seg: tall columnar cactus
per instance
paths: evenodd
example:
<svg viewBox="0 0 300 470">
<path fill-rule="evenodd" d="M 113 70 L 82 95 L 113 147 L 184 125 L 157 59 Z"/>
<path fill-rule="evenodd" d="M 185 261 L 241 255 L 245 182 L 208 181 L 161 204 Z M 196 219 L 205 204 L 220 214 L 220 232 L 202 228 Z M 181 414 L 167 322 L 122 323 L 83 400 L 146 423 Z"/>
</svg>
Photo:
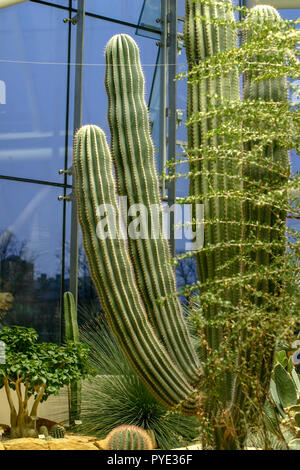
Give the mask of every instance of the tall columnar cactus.
<svg viewBox="0 0 300 470">
<path fill-rule="evenodd" d="M 106 88 L 109 101 L 108 116 L 111 134 L 111 149 L 116 171 L 118 195 L 128 197 L 128 205 L 132 208 L 138 204 L 150 211 L 150 207 L 160 207 L 161 203 L 157 176 L 155 167 L 154 148 L 149 129 L 149 119 L 148 112 L 144 98 L 144 78 L 140 64 L 139 51 L 135 42 L 125 35 L 118 35 L 109 42 L 106 49 Z M 156 330 L 159 339 L 165 346 L 174 362 L 178 364 L 192 381 L 196 378 L 197 360 L 189 338 L 178 298 L 174 295 L 176 291 L 175 276 L 168 261 L 170 256 L 168 240 L 164 237 L 160 223 L 156 236 L 152 238 L 149 230 L 145 238 L 134 238 L 129 236 L 128 240 L 131 258 L 139 290 L 150 321 Z M 170 298 L 162 304 L 158 305 L 156 300 L 171 294 Z M 145 216 L 142 222 L 146 225 L 141 229 L 147 231 L 148 220 Z"/>
<path fill-rule="evenodd" d="M 65 329 L 65 337 L 66 341 L 71 340 L 69 341 L 79 342 L 79 331 L 77 319 L 77 314 L 75 301 L 73 296 L 71 292 L 64 292 L 64 307 Z"/>
<path fill-rule="evenodd" d="M 275 243 L 285 238 L 286 220 L 286 213 L 268 203 L 257 205 L 255 201 L 245 202 L 245 213 L 246 221 L 249 225 L 247 237 L 252 237 L 266 244 L 267 248 L 254 249 L 251 255 L 255 270 L 260 266 L 269 267 L 283 252 L 284 248 L 280 251 L 276 248 Z M 253 162 L 246 162 L 244 170 L 244 187 L 247 192 L 255 191 L 258 185 L 265 194 L 269 194 L 276 190 L 281 189 L 288 180 L 290 173 L 290 168 L 288 151 L 281 147 L 275 136 L 272 142 L 264 147 L 258 154 L 258 158 Z M 287 88 L 287 80 L 285 76 L 269 79 L 257 80 L 264 70 L 259 70 L 254 73 L 245 72 L 243 95 L 244 100 L 249 100 L 255 103 L 259 101 L 267 104 L 286 103 L 288 95 Z M 247 16 L 246 21 L 251 27 L 246 29 L 245 41 L 250 41 L 254 34 L 256 36 L 269 23 L 274 31 L 280 30 L 281 18 L 278 12 L 272 6 L 261 5 L 253 8 Z M 264 292 L 273 296 L 280 295 L 282 284 L 269 275 L 268 278 L 256 280 L 254 290 Z M 265 360 L 264 369 L 261 373 L 263 388 L 268 391 L 273 358 L 272 350 L 268 354 Z M 255 59 L 258 64 L 273 60 L 276 53 L 273 49 L 271 52 L 263 52 L 261 57 Z M 254 152 L 258 142 L 254 141 L 246 144 L 247 150 Z M 278 54 L 278 59 L 285 63 L 286 57 Z M 253 230 L 253 226 L 259 227 Z M 285 243 L 281 243 L 282 248 Z"/>
<path fill-rule="evenodd" d="M 75 301 L 73 296 L 71 292 L 64 292 L 64 307 L 65 329 L 65 340 L 70 341 L 79 342 L 79 332 L 77 318 L 77 313 Z M 81 393 L 82 385 L 80 381 L 75 381 L 70 384 L 70 423 L 73 424 L 75 420 L 79 420 L 80 416 L 81 408 Z"/>
<path fill-rule="evenodd" d="M 226 262 L 235 259 L 238 253 L 235 242 L 240 241 L 241 231 L 239 225 L 241 217 L 241 204 L 238 198 L 231 197 L 229 193 L 243 189 L 236 162 L 217 152 L 225 142 L 224 136 L 216 134 L 209 137 L 209 133 L 222 123 L 221 117 L 208 117 L 206 113 L 221 103 L 236 102 L 240 101 L 238 72 L 232 72 L 224 76 L 218 74 L 214 77 L 198 79 L 195 83 L 191 81 L 188 85 L 187 117 L 192 120 L 188 127 L 188 148 L 190 152 L 190 168 L 192 175 L 190 183 L 190 195 L 196 202 L 204 205 L 204 249 L 196 254 L 199 278 L 202 285 L 201 293 L 205 293 L 208 283 L 238 274 L 240 270 L 240 262 L 233 262 L 226 268 Z M 185 0 L 186 12 L 184 34 L 189 72 L 202 61 L 237 46 L 237 32 L 229 23 L 234 21 L 233 11 L 226 0 L 226 5 L 219 1 L 213 6 L 191 0 Z M 222 342 L 222 326 L 207 326 L 205 333 L 209 348 L 217 350 Z M 233 376 L 228 376 L 220 391 L 225 403 L 232 399 Z M 212 303 L 203 310 L 207 321 L 216 319 L 221 306 Z M 234 304 L 239 294 L 238 289 L 228 288 L 224 295 L 224 299 Z M 210 148 L 215 148 L 217 156 L 212 158 Z M 196 119 L 200 111 L 201 117 Z"/>
<path fill-rule="evenodd" d="M 174 273 L 170 267 L 168 242 L 162 235 L 161 218 L 158 229 L 158 237 L 152 239 L 147 229 L 147 217 L 142 218 L 142 230 L 146 234 L 134 239 L 129 236 L 128 247 L 118 223 L 120 212 L 116 194 L 127 197 L 130 210 L 140 209 L 141 205 L 149 211 L 151 205 L 160 205 L 159 188 L 155 169 L 153 144 L 150 135 L 147 109 L 144 98 L 144 77 L 141 69 L 138 47 L 130 36 L 123 34 L 112 37 L 106 48 L 106 85 L 109 101 L 108 113 L 112 139 L 110 153 L 103 130 L 95 126 L 86 126 L 80 129 L 75 136 L 74 163 L 79 220 L 82 228 L 84 245 L 89 263 L 91 274 L 110 325 L 131 365 L 157 398 L 172 407 L 182 401 L 183 412 L 194 414 L 199 403 L 194 392 L 202 373 L 186 327 L 180 305 L 177 299 Z M 107 235 L 101 236 L 100 218 L 104 215 L 99 208 L 105 206 L 107 212 L 114 216 L 107 227 Z M 112 160 L 115 166 L 117 185 L 113 175 Z M 167 298 L 165 303 L 157 303 L 159 297 Z"/>
</svg>

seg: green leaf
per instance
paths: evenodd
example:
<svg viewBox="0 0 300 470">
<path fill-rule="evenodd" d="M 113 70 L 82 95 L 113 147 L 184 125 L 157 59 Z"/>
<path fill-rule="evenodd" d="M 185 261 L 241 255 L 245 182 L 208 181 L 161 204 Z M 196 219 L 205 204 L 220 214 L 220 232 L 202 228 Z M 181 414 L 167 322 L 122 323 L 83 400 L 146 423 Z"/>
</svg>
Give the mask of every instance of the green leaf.
<svg viewBox="0 0 300 470">
<path fill-rule="evenodd" d="M 279 420 L 277 417 L 276 410 L 275 412 L 274 405 L 268 400 L 267 400 L 264 405 L 264 421 L 269 431 L 277 435 L 280 435 Z"/>
<path fill-rule="evenodd" d="M 284 419 L 285 417 L 286 419 L 286 414 L 283 409 L 280 399 L 278 395 L 276 385 L 273 379 L 271 379 L 270 384 L 270 393 L 273 400 L 278 410 Z"/>
<path fill-rule="evenodd" d="M 296 387 L 292 379 L 285 369 L 283 368 L 281 364 L 277 364 L 274 370 L 274 379 L 276 386 L 277 393 L 283 408 L 286 408 L 297 404 L 297 396 Z"/>
<path fill-rule="evenodd" d="M 291 374 L 294 369 L 293 360 L 292 362 L 292 357 L 290 357 L 288 361 L 287 368 L 288 373 L 290 373 Z"/>
<path fill-rule="evenodd" d="M 293 450 L 300 450 L 300 439 L 295 439 L 291 440 L 288 444 L 290 449 Z"/>
<path fill-rule="evenodd" d="M 285 351 L 277 351 L 275 355 L 275 365 L 277 362 L 280 363 L 284 368 L 288 365 L 288 361 L 287 356 Z"/>
<path fill-rule="evenodd" d="M 293 367 L 292 373 L 291 371 L 292 378 L 294 382 L 299 393 L 300 393 L 300 381 L 297 373 L 295 369 Z"/>
</svg>

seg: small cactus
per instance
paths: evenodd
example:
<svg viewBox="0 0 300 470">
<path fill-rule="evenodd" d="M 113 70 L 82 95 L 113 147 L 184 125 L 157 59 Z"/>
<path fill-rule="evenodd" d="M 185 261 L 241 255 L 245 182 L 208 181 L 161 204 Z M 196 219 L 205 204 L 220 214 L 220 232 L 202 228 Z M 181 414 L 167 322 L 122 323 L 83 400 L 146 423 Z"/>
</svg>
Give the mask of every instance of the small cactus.
<svg viewBox="0 0 300 470">
<path fill-rule="evenodd" d="M 106 450 L 153 450 L 153 443 L 151 438 L 145 430 L 136 426 L 128 425 L 122 425 L 112 430 L 107 436 L 105 446 Z"/>
<path fill-rule="evenodd" d="M 49 436 L 49 433 L 47 427 L 44 425 L 40 427 L 39 430 L 39 435 L 44 435 L 45 437 L 45 438 Z"/>
<path fill-rule="evenodd" d="M 58 439 L 60 438 L 64 438 L 65 434 L 65 428 L 63 426 L 59 425 L 55 425 L 51 427 L 50 431 L 50 435 L 54 438 Z"/>
</svg>

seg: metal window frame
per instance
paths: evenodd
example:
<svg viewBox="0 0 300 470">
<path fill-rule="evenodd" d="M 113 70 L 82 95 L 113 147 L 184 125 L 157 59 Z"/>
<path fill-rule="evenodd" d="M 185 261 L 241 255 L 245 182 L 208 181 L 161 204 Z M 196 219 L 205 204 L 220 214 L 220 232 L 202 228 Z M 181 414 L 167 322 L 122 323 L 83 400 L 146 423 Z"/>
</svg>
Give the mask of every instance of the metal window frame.
<svg viewBox="0 0 300 470">
<path fill-rule="evenodd" d="M 141 26 L 127 22 L 87 12 L 85 0 L 78 0 L 78 8 L 74 10 L 72 0 L 69 0 L 69 6 L 61 5 L 42 0 L 30 0 L 31 2 L 67 11 L 70 18 L 75 13 L 74 21 L 69 21 L 68 48 L 67 95 L 66 124 L 66 148 L 64 169 L 59 172 L 64 175 L 63 183 L 6 175 L 0 175 L 0 180 L 8 180 L 34 184 L 54 186 L 62 188 L 63 192 L 61 199 L 63 203 L 62 263 L 61 306 L 61 326 L 60 337 L 63 338 L 63 295 L 65 288 L 64 280 L 65 266 L 66 216 L 66 205 L 69 198 L 66 193 L 72 188 L 71 199 L 72 205 L 71 209 L 70 270 L 70 284 L 69 289 L 78 301 L 78 224 L 76 201 L 74 190 L 74 175 L 72 175 L 72 184 L 68 184 L 69 169 L 67 168 L 68 162 L 68 152 L 67 148 L 69 120 L 70 92 L 70 70 L 71 48 L 71 37 L 73 25 L 76 25 L 76 56 L 74 102 L 74 132 L 81 126 L 82 118 L 82 105 L 84 49 L 84 33 L 85 17 L 89 16 L 94 18 L 108 21 L 130 27 L 158 33 L 156 29 Z M 162 171 L 165 167 L 166 161 L 174 158 L 176 154 L 176 120 L 177 86 L 176 80 L 177 68 L 177 50 L 178 18 L 177 9 L 178 0 L 161 0 L 162 21 L 161 26 L 161 49 L 160 82 L 161 86 L 160 97 L 160 156 L 159 167 Z M 176 184 L 174 179 L 164 191 L 163 196 L 171 207 L 176 201 Z M 174 214 L 171 213 L 170 248 L 173 255 L 176 251 L 174 223 Z"/>
</svg>

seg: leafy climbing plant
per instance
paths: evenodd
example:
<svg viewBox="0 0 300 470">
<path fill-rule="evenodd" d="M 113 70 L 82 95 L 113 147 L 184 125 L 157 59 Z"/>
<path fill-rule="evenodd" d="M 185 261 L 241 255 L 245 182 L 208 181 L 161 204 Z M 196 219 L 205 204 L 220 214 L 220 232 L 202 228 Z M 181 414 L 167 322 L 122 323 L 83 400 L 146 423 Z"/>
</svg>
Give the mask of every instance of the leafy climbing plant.
<svg viewBox="0 0 300 470">
<path fill-rule="evenodd" d="M 300 34 L 296 27 L 298 22 L 283 21 L 272 7 L 261 6 L 250 10 L 236 8 L 246 17 L 240 21 L 234 21 L 231 1 L 186 0 L 186 19 L 185 34 L 189 71 L 179 77 L 188 79 L 188 149 L 184 158 L 169 163 L 171 179 L 177 166 L 177 178 L 189 178 L 191 191 L 189 196 L 178 201 L 184 203 L 204 203 L 204 246 L 199 250 L 181 255 L 179 259 L 195 256 L 198 266 L 199 282 L 182 290 L 188 296 L 194 293 L 190 317 L 198 336 L 205 374 L 206 404 L 200 411 L 205 446 L 223 449 L 243 448 L 249 425 L 262 426 L 263 407 L 269 388 L 274 352 L 277 341 L 291 338 L 300 314 L 295 309 L 299 279 L 299 235 L 286 221 L 299 218 L 299 181 L 297 173 L 292 174 L 289 156 L 300 152 L 300 128 L 299 95 L 294 82 L 300 78 L 299 50 Z M 187 173 L 180 172 L 180 166 L 189 162 L 190 168 Z M 231 89 L 237 82 L 239 76 L 240 93 L 233 93 Z M 222 46 L 230 36 L 232 47 L 227 48 Z M 238 31 L 243 39 L 242 45 L 237 43 Z M 199 222 L 194 218 L 191 223 L 196 227 Z"/>
</svg>

